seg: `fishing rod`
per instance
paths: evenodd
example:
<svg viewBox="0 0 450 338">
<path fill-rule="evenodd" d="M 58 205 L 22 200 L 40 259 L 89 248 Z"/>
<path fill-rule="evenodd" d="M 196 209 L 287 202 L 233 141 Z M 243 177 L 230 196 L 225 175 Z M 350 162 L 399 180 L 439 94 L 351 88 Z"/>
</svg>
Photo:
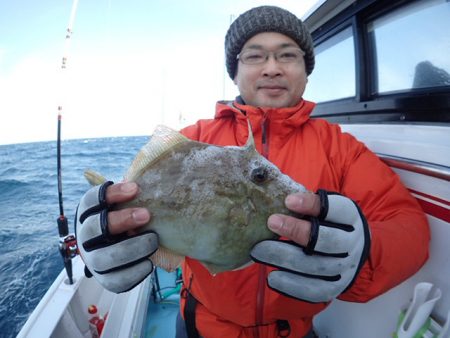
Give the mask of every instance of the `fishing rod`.
<svg viewBox="0 0 450 338">
<path fill-rule="evenodd" d="M 58 114 L 58 127 L 57 150 L 58 194 L 60 214 L 57 220 L 58 230 L 60 238 L 59 239 L 59 251 L 62 256 L 64 264 L 65 269 L 69 280 L 69 284 L 73 284 L 72 267 L 72 263 L 71 259 L 75 257 L 77 253 L 77 246 L 75 237 L 73 234 L 69 234 L 69 229 L 67 217 L 64 214 L 63 206 L 62 187 L 61 164 L 61 116 L 62 115 Z"/>
<path fill-rule="evenodd" d="M 57 170 L 58 192 L 59 216 L 57 219 L 57 223 L 59 235 L 59 250 L 63 260 L 65 269 L 69 280 L 69 284 L 73 284 L 72 263 L 72 259 L 77 255 L 78 251 L 76 240 L 74 234 L 69 234 L 69 227 L 67 218 L 64 213 L 62 183 L 61 146 L 61 132 L 62 110 L 62 105 L 58 105 L 58 112 L 57 137 Z M 75 18 L 78 2 L 78 0 L 74 0 L 72 4 L 71 14 L 70 17 L 66 32 L 64 50 L 61 66 L 61 70 L 63 73 L 67 66 L 68 55 L 72 32 L 73 23 Z"/>
</svg>

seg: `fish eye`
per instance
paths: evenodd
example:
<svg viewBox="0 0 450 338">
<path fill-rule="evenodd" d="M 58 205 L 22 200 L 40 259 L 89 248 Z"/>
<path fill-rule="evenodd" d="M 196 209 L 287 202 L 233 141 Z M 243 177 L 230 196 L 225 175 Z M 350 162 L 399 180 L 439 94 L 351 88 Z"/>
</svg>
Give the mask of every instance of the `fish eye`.
<svg viewBox="0 0 450 338">
<path fill-rule="evenodd" d="M 262 167 L 258 167 L 258 168 L 253 169 L 251 173 L 251 180 L 256 183 L 262 183 L 266 181 L 268 177 L 268 171 L 266 168 Z"/>
</svg>

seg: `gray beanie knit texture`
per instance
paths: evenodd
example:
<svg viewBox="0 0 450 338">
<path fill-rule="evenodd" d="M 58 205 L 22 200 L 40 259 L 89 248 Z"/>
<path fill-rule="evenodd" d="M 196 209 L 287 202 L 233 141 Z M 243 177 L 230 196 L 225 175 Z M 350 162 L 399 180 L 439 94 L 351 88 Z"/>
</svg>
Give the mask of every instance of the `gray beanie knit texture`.
<svg viewBox="0 0 450 338">
<path fill-rule="evenodd" d="M 304 60 L 307 75 L 310 75 L 314 67 L 314 51 L 312 39 L 310 34 L 303 22 L 290 12 L 284 9 L 274 6 L 260 6 L 249 10 L 240 15 L 230 26 L 225 38 L 225 43 L 226 65 L 229 76 L 233 79 L 235 75 L 237 67 L 237 56 L 246 42 L 255 35 L 264 32 L 275 32 L 283 34 L 294 40 L 305 53 Z"/>
</svg>

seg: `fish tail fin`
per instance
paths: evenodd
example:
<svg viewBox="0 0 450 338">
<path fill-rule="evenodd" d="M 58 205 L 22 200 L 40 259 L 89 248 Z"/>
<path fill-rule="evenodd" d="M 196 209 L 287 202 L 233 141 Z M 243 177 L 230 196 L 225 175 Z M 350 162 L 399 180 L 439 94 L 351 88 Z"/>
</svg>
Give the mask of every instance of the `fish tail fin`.
<svg viewBox="0 0 450 338">
<path fill-rule="evenodd" d="M 84 172 L 84 176 L 89 183 L 93 186 L 99 185 L 107 181 L 107 180 L 105 177 L 98 173 L 90 169 L 86 169 Z"/>
</svg>

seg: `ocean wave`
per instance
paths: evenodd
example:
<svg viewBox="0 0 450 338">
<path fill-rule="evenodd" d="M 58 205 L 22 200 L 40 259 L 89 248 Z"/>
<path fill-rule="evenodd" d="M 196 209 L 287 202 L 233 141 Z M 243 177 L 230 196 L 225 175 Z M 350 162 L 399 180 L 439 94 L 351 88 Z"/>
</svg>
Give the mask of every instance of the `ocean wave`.
<svg viewBox="0 0 450 338">
<path fill-rule="evenodd" d="M 12 337 L 16 335 L 19 329 L 33 309 L 42 297 L 54 279 L 62 268 L 62 261 L 55 250 L 54 252 L 48 248 L 42 248 L 36 251 L 31 250 L 23 256 L 11 255 L 7 255 L 1 258 L 10 258 L 4 265 L 0 259 L 0 270 L 2 277 L 0 284 L 2 291 L 2 296 L 0 299 L 0 318 L 4 318 L 5 320 L 0 321 L 0 332 L 7 337 Z"/>
<path fill-rule="evenodd" d="M 0 177 L 13 177 L 19 173 L 20 173 L 20 169 L 7 164 L 8 163 L 4 163 L 3 166 L 5 168 L 6 166 L 6 169 L 1 170 L 3 171 L 0 171 Z"/>
<path fill-rule="evenodd" d="M 16 189 L 24 187 L 29 185 L 30 183 L 25 182 L 21 180 L 11 179 L 7 179 L 3 180 L 0 180 L 0 192 L 4 192 L 13 191 Z"/>
<path fill-rule="evenodd" d="M 58 251 L 58 235 L 56 219 L 59 214 L 56 159 L 56 142 L 41 142 L 35 143 L 0 146 L 0 232 L 0 286 L 2 293 L 0 300 L 0 336 L 14 337 L 29 315 L 63 267 L 62 260 Z M 70 231 L 73 231 L 74 213 L 81 197 L 89 187 L 83 176 L 84 169 L 91 168 L 116 181 L 120 180 L 137 152 L 147 141 L 149 137 L 141 137 L 121 138 L 91 139 L 86 143 L 82 140 L 68 140 L 62 142 L 62 173 L 64 210 L 69 222 Z"/>
</svg>

